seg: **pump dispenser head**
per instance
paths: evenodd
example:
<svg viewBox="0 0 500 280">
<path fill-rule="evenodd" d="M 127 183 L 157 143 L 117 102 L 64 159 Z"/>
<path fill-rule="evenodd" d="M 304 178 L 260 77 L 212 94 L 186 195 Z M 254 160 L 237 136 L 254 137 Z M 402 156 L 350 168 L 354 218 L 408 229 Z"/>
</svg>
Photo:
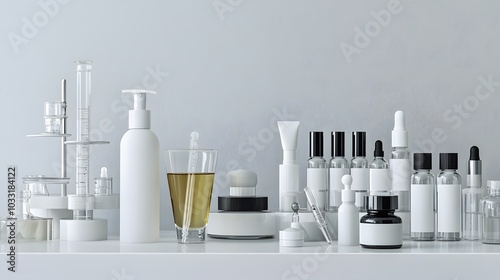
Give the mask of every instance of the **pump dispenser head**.
<svg viewBox="0 0 500 280">
<path fill-rule="evenodd" d="M 352 176 L 348 174 L 347 174 L 343 176 L 341 180 L 343 185 L 344 185 L 344 189 L 342 191 L 342 202 L 354 202 L 355 200 L 355 194 L 353 190 L 351 190 L 352 178 Z"/>
<path fill-rule="evenodd" d="M 392 146 L 395 147 L 408 147 L 408 133 L 405 126 L 405 117 L 403 111 L 397 111 L 394 116 L 394 128 L 392 132 Z"/>
<path fill-rule="evenodd" d="M 140 89 L 128 89 L 126 90 L 122 90 L 122 93 L 130 94 L 134 94 L 134 109 L 129 111 L 129 129 L 150 129 L 150 111 L 146 109 L 146 94 L 156 94 L 156 92 L 148 90 Z"/>
</svg>

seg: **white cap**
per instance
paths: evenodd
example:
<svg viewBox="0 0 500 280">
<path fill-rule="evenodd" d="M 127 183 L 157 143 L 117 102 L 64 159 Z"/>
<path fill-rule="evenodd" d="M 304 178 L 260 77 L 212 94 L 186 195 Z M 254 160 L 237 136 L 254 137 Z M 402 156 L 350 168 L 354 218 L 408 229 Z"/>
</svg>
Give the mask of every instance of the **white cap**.
<svg viewBox="0 0 500 280">
<path fill-rule="evenodd" d="M 156 94 L 156 92 L 148 90 L 140 89 L 129 89 L 127 90 L 122 90 L 122 93 L 127 93 L 134 94 L 134 109 L 129 111 L 129 129 L 150 129 L 150 111 L 146 109 L 146 94 Z"/>
<path fill-rule="evenodd" d="M 106 167 L 102 167 L 101 170 L 100 177 L 103 178 L 108 178 L 108 174 L 107 169 Z"/>
<path fill-rule="evenodd" d="M 342 177 L 342 184 L 344 184 L 344 188 L 342 191 L 342 202 L 354 202 L 355 200 L 355 193 L 352 189 L 351 191 L 352 177 L 352 176 L 348 174 L 347 174 Z"/>
<path fill-rule="evenodd" d="M 247 197 L 256 195 L 257 175 L 255 172 L 247 170 L 240 169 L 228 172 L 227 177 L 230 187 L 230 196 Z"/>
<path fill-rule="evenodd" d="M 280 246 L 285 247 L 302 247 L 304 243 L 304 231 L 296 228 L 288 228 L 280 232 Z"/>
<path fill-rule="evenodd" d="M 408 135 L 407 131 L 405 127 L 405 117 L 403 111 L 397 111 L 394 116 L 394 128 L 392 131 L 392 147 L 408 147 Z"/>
<path fill-rule="evenodd" d="M 500 181 L 498 180 L 488 180 L 487 182 L 487 186 L 492 189 L 500 189 Z"/>
</svg>

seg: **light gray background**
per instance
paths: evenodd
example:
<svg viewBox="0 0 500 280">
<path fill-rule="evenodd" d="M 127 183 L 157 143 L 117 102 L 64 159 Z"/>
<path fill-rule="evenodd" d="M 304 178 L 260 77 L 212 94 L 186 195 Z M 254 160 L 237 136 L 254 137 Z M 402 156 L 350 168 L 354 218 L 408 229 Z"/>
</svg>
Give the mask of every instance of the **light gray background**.
<svg viewBox="0 0 500 280">
<path fill-rule="evenodd" d="M 271 209 L 278 206 L 278 165 L 283 158 L 275 121 L 285 119 L 301 121 L 298 157 L 301 167 L 301 186 L 305 184 L 305 163 L 308 157 L 308 131 L 315 130 L 325 131 L 325 157 L 330 158 L 330 131 L 342 130 L 348 133 L 346 151 L 350 158 L 350 131 L 365 130 L 368 134 L 368 154 L 371 161 L 374 141 L 380 138 L 388 155 L 394 112 L 399 109 L 406 112 L 411 151 L 433 151 L 435 172 L 438 152 L 459 152 L 461 174 L 465 177 L 465 165 L 471 144 L 481 148 L 485 179 L 498 178 L 498 111 L 500 84 L 487 87 L 479 79 L 500 81 L 499 60 L 500 40 L 498 34 L 500 4 L 496 1 L 332 1 L 260 0 L 180 1 L 27 1 L 1 0 L 0 5 L 0 72 L 3 102 L 0 118 L 2 122 L 0 159 L 2 186 L 6 185 L 6 165 L 18 164 L 22 176 L 35 174 L 58 175 L 59 141 L 54 139 L 30 139 L 24 135 L 43 131 L 43 102 L 59 100 L 60 78 L 68 78 L 69 100 L 69 132 L 75 134 L 75 60 L 88 59 L 94 61 L 91 121 L 94 138 L 109 140 L 111 145 L 93 147 L 91 162 L 92 178 L 97 176 L 100 167 L 107 166 L 114 181 L 115 190 L 119 190 L 119 145 L 121 137 L 127 129 L 127 99 L 120 94 L 123 88 L 142 87 L 156 90 L 158 95 L 149 98 L 148 106 L 152 111 L 152 128 L 159 138 L 162 148 L 188 148 L 190 131 L 200 131 L 202 147 L 219 149 L 219 159 L 214 197 L 230 192 L 224 182 L 226 172 L 238 168 L 254 170 L 259 175 L 258 194 L 269 196 Z M 161 177 L 162 229 L 173 228 L 166 178 Z M 110 233 L 118 234 L 119 214 L 115 211 L 99 211 L 96 215 L 110 218 Z M 373 14 L 387 14 L 388 4 L 395 11 L 388 22 L 376 23 Z M 356 28 L 370 32 L 369 40 L 356 44 Z M 347 57 L 340 49 L 347 44 L 359 49 Z M 6 209 L 6 187 L 0 193 L 0 209 Z M 460 114 L 455 107 L 465 105 L 465 113 Z M 50 3 L 48 12 L 40 3 Z M 27 31 L 28 21 L 36 28 Z M 74 169 L 70 168 L 70 176 L 74 179 Z M 69 191 L 74 193 L 74 182 Z"/>
</svg>

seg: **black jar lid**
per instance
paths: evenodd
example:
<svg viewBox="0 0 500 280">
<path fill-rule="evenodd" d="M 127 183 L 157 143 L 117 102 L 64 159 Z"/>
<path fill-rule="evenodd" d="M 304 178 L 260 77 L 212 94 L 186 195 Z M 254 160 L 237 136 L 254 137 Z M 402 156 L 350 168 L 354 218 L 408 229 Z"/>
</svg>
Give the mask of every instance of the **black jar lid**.
<svg viewBox="0 0 500 280">
<path fill-rule="evenodd" d="M 388 196 L 373 195 L 369 195 L 371 196 L 366 196 L 364 200 L 365 206 L 365 207 L 368 211 L 371 210 L 379 211 L 384 210 L 386 211 L 399 209 L 398 208 L 398 196 L 386 195 Z"/>
</svg>

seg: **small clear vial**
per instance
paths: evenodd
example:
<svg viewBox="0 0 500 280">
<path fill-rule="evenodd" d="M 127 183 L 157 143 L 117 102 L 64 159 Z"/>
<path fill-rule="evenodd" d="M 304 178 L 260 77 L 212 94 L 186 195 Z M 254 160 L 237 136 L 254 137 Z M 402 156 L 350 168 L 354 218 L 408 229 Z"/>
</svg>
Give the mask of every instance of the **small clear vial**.
<svg viewBox="0 0 500 280">
<path fill-rule="evenodd" d="M 310 157 L 307 163 L 307 186 L 311 191 L 316 200 L 317 206 L 321 211 L 326 211 L 327 201 L 328 179 L 328 174 L 327 163 L 323 156 L 323 132 L 315 132 L 310 132 Z"/>
<path fill-rule="evenodd" d="M 355 191 L 355 204 L 360 210 L 360 212 L 366 212 L 366 209 L 364 205 L 364 199 L 368 194 L 370 188 L 369 181 L 369 163 L 366 157 L 366 132 L 361 131 L 357 131 L 352 133 L 352 159 L 350 164 L 351 170 L 350 170 L 353 181 L 350 189 Z"/>
<path fill-rule="evenodd" d="M 435 176 L 431 173 L 432 167 L 432 153 L 414 153 L 414 169 L 415 171 L 411 177 L 411 239 L 417 241 L 431 241 L 435 239 L 435 187 L 436 181 Z"/>
<path fill-rule="evenodd" d="M 329 203 L 328 207 L 330 211 L 337 211 L 342 202 L 341 197 L 342 190 L 344 187 L 342 183 L 342 176 L 349 174 L 349 163 L 345 157 L 345 133 L 338 131 L 331 133 L 331 155 L 332 157 L 329 163 L 330 172 L 329 181 Z"/>
<path fill-rule="evenodd" d="M 462 181 L 461 176 L 457 173 L 458 165 L 458 153 L 440 153 L 440 172 L 437 178 L 437 240 L 442 241 L 459 241 L 461 238 L 461 203 Z"/>
<path fill-rule="evenodd" d="M 96 196 L 99 196 L 112 195 L 112 178 L 108 176 L 107 170 L 106 166 L 101 168 L 101 173 L 99 178 L 95 178 L 95 187 L 94 191 Z"/>
<path fill-rule="evenodd" d="M 489 195 L 487 196 L 481 201 L 482 207 L 483 224 L 482 231 L 482 242 L 486 244 L 500 244 L 500 181 L 488 181 L 487 184 L 489 192 Z"/>
</svg>

